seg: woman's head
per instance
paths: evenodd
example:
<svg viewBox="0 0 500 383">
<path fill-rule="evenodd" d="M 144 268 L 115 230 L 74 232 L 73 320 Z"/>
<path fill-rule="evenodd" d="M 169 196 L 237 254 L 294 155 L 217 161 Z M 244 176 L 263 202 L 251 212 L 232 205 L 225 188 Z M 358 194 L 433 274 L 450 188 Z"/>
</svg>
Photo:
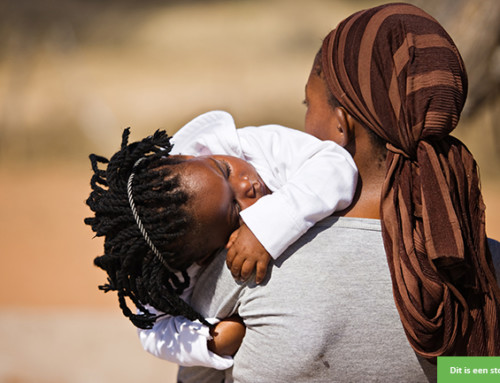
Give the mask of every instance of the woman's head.
<svg viewBox="0 0 500 383">
<path fill-rule="evenodd" d="M 440 24 L 428 14 L 413 5 L 401 4 L 387 4 L 356 13 L 344 20 L 323 40 L 321 60 L 321 71 L 334 98 L 355 118 L 364 126 L 375 132 L 393 147 L 415 159 L 419 141 L 440 139 L 446 136 L 455 128 L 465 101 L 467 92 L 467 78 L 464 64 L 458 50 L 450 37 Z"/>
<path fill-rule="evenodd" d="M 221 156 L 199 158 L 168 155 L 171 149 L 170 138 L 162 131 L 139 142 L 128 144 L 129 129 L 124 132 L 121 148 L 108 162 L 106 158 L 90 155 L 94 174 L 91 180 L 92 191 L 87 203 L 95 215 L 85 220 L 97 235 L 105 238 L 103 255 L 96 258 L 94 263 L 107 272 L 109 283 L 100 287 L 104 291 L 117 290 L 121 309 L 137 327 L 149 328 L 157 317 L 148 311 L 145 305 L 150 305 L 163 312 L 175 315 L 182 315 L 191 319 L 204 319 L 177 296 L 190 284 L 186 269 L 195 262 L 200 262 L 224 246 L 232 231 L 239 226 L 238 210 L 249 206 L 263 195 L 262 182 L 252 167 L 242 160 Z M 130 301 L 143 313 L 138 315 L 128 307 Z M 99 169 L 100 164 L 107 165 L 105 169 Z"/>
<path fill-rule="evenodd" d="M 359 123 L 356 118 L 346 112 L 346 110 L 335 97 L 329 88 L 325 78 L 322 66 L 322 50 L 321 47 L 315 57 L 312 69 L 305 88 L 305 103 L 307 108 L 305 119 L 305 131 L 323 140 L 332 140 L 347 149 L 354 158 L 357 159 L 359 165 L 360 158 L 356 150 L 356 143 L 346 135 L 348 128 L 345 126 L 354 123 L 360 127 L 366 135 L 371 147 L 375 153 L 370 155 L 366 160 L 371 163 L 374 161 L 374 156 L 378 158 L 377 162 L 382 166 L 386 156 L 385 141 L 375 132 Z M 351 135 L 359 137 L 359 133 Z"/>
<path fill-rule="evenodd" d="M 491 265 L 491 257 L 486 242 L 484 223 L 484 206 L 480 192 L 478 171 L 474 159 L 465 146 L 448 134 L 456 127 L 467 94 L 467 78 L 463 62 L 454 43 L 439 23 L 419 8 L 408 4 L 397 3 L 383 5 L 355 13 L 340 23 L 324 40 L 307 85 L 323 98 L 319 113 L 314 113 L 306 119 L 306 130 L 322 132 L 341 144 L 334 133 L 342 118 L 349 118 L 380 137 L 387 149 L 386 174 L 381 191 L 381 207 L 382 232 L 393 283 L 395 302 L 410 343 L 420 355 L 430 358 L 442 355 L 497 355 L 500 351 L 500 336 L 498 332 L 500 309 L 500 294 Z M 355 146 L 359 137 L 351 137 Z M 371 149 L 376 156 L 374 146 L 362 146 Z"/>
</svg>

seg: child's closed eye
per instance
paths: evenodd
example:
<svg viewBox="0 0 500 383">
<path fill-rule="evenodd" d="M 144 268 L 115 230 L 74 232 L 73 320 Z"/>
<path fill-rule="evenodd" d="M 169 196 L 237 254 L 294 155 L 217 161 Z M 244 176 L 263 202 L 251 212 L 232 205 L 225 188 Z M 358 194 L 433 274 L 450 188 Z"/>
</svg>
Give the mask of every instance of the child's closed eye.
<svg viewBox="0 0 500 383">
<path fill-rule="evenodd" d="M 231 167 L 228 162 L 224 161 L 220 161 L 223 163 L 225 171 L 227 177 L 228 179 L 231 175 L 232 171 Z"/>
</svg>

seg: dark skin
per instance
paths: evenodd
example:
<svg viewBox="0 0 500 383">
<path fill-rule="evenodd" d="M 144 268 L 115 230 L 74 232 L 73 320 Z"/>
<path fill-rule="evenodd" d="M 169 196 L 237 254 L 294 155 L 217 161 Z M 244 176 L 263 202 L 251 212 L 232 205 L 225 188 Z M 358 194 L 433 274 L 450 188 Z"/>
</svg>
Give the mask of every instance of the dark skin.
<svg viewBox="0 0 500 383">
<path fill-rule="evenodd" d="M 234 356 L 238 350 L 240 346 L 246 331 L 246 328 L 241 317 L 234 315 L 218 323 L 210 332 L 212 339 L 208 341 L 208 349 L 217 354 L 223 356 Z"/>
<path fill-rule="evenodd" d="M 270 254 L 264 248 L 244 222 L 242 222 L 241 226 L 232 233 L 226 246 L 227 252 L 226 259 L 226 263 L 234 278 L 242 282 L 248 280 L 254 269 L 256 273 L 255 276 L 256 283 L 260 284 L 266 276 L 268 264 L 271 258 Z"/>
</svg>

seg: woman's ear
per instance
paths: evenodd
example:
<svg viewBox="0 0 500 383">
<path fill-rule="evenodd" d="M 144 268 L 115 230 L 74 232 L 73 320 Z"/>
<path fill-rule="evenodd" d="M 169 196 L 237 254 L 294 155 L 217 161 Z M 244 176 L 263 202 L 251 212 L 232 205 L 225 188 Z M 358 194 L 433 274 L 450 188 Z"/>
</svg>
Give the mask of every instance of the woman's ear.
<svg viewBox="0 0 500 383">
<path fill-rule="evenodd" d="M 354 131 L 353 120 L 343 107 L 335 107 L 334 113 L 338 123 L 337 127 L 332 127 L 337 130 L 334 133 L 336 139 L 335 141 L 340 145 L 345 148 L 347 147 L 353 138 L 354 134 L 353 129 Z"/>
</svg>

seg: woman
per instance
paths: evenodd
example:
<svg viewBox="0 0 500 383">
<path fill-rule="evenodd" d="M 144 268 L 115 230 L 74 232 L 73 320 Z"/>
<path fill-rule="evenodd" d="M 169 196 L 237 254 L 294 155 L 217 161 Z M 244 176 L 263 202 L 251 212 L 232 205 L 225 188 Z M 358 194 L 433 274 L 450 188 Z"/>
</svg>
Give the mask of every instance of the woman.
<svg viewBox="0 0 500 383">
<path fill-rule="evenodd" d="M 476 163 L 464 144 L 448 134 L 456 127 L 467 94 L 467 79 L 464 65 L 455 44 L 437 21 L 415 6 L 404 4 L 388 4 L 354 14 L 339 24 L 325 39 L 308 83 L 306 131 L 324 139 L 331 139 L 342 145 L 352 154 L 359 169 L 362 183 L 358 200 L 346 215 L 377 219 L 379 210 L 385 248 L 392 278 L 395 301 L 409 342 L 417 353 L 428 359 L 444 355 L 500 355 L 500 293 L 495 277 L 485 231 L 485 207 L 482 200 Z M 386 156 L 384 172 L 372 169 L 380 164 L 373 160 Z"/>
</svg>

